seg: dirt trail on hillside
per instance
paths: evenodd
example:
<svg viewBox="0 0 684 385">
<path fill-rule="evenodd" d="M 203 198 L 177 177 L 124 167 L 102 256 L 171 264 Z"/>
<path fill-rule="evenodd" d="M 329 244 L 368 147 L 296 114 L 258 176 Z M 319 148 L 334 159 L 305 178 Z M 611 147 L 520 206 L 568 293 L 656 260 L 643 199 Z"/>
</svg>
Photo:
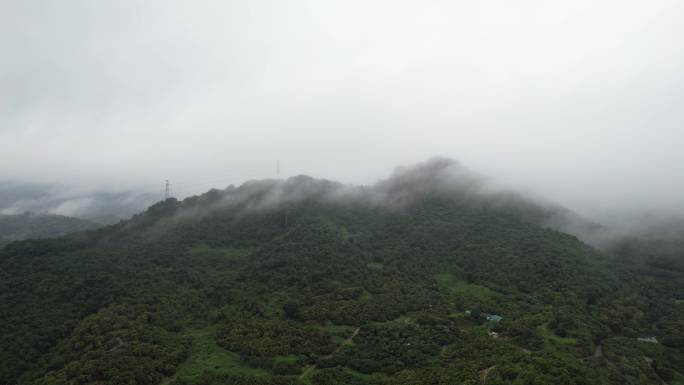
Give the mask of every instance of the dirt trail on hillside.
<svg viewBox="0 0 684 385">
<path fill-rule="evenodd" d="M 602 340 L 596 347 L 594 354 L 594 357 L 602 357 L 603 355 L 602 344 Z"/>
<path fill-rule="evenodd" d="M 351 335 L 346 339 L 331 353 L 327 355 L 320 358 L 320 360 L 326 360 L 331 358 L 345 347 L 353 342 L 353 338 L 357 336 L 361 328 L 357 327 Z M 317 366 L 317 364 L 313 364 L 305 368 L 300 376 L 300 380 L 304 378 L 314 370 Z"/>
<path fill-rule="evenodd" d="M 530 350 L 517 345 L 513 345 L 515 348 L 524 353 L 528 355 L 529 355 L 533 352 Z"/>
<path fill-rule="evenodd" d="M 112 351 L 116 350 L 125 344 L 121 337 L 116 337 L 117 345 L 113 346 L 112 348 L 108 350 L 108 352 L 112 352 Z"/>
<path fill-rule="evenodd" d="M 494 365 L 490 367 L 483 370 L 482 373 L 482 377 L 483 385 L 486 384 L 489 374 L 494 368 L 495 370 L 496 365 Z"/>
</svg>

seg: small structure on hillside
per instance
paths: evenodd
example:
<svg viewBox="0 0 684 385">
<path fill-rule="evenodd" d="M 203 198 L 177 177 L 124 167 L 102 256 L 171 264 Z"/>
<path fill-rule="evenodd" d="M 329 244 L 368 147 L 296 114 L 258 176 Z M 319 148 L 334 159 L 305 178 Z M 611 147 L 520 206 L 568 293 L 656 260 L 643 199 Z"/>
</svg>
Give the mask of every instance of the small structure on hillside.
<svg viewBox="0 0 684 385">
<path fill-rule="evenodd" d="M 643 336 L 636 339 L 639 341 L 644 342 L 654 343 L 658 343 L 656 336 Z"/>
<path fill-rule="evenodd" d="M 489 334 L 489 336 L 496 339 L 497 338 L 499 338 L 499 333 L 498 333 L 494 331 L 490 331 L 488 334 Z"/>
<path fill-rule="evenodd" d="M 487 314 L 486 317 L 487 321 L 500 322 L 503 318 L 502 316 L 495 314 Z"/>
</svg>

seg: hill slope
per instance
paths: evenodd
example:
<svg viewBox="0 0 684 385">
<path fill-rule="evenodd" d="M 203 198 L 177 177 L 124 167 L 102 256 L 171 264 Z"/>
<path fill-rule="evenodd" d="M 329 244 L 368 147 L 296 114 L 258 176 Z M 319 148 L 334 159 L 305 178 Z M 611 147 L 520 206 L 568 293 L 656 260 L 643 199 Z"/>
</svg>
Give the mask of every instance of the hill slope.
<svg viewBox="0 0 684 385">
<path fill-rule="evenodd" d="M 598 252 L 569 235 L 537 225 L 555 214 L 546 207 L 486 189 L 481 179 L 449 161 L 439 160 L 397 172 L 393 177 L 372 187 L 354 187 L 300 176 L 283 181 L 257 181 L 187 199 L 162 201 L 129 221 L 84 234 L 52 240 L 17 242 L 0 251 L 0 383 L 30 384 L 422 384 L 607 384 L 656 384 L 681 380 L 684 363 L 682 322 L 684 318 L 682 272 L 622 263 Z M 654 334 L 662 343 L 639 342 L 636 337 Z M 504 317 L 500 322 L 486 320 L 487 314 Z"/>
<path fill-rule="evenodd" d="M 82 219 L 50 214 L 43 214 L 26 213 L 17 215 L 4 215 L 0 214 L 0 248 L 8 243 L 13 241 L 34 238 L 45 238 L 56 237 L 75 232 L 90 230 L 99 226 L 98 224 Z"/>
</svg>

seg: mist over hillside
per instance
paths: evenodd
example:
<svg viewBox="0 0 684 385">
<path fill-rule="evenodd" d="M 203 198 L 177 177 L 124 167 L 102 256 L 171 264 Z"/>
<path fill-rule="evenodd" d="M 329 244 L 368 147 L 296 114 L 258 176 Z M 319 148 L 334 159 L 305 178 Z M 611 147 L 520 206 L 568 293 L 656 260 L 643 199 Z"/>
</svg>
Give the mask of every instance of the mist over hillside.
<svg viewBox="0 0 684 385">
<path fill-rule="evenodd" d="M 28 212 L 22 214 L 10 215 L 0 214 L 0 248 L 10 242 L 28 239 L 51 238 L 94 229 L 101 226 L 101 224 L 94 222 L 82 219 L 54 214 L 37 214 Z"/>
<path fill-rule="evenodd" d="M 399 212 L 404 211 L 426 200 L 436 198 L 447 199 L 472 208 L 487 208 L 504 211 L 536 224 L 573 234 L 596 246 L 602 246 L 619 232 L 610 232 L 607 227 L 582 217 L 571 210 L 544 199 L 515 191 L 489 178 L 469 169 L 457 160 L 441 157 L 436 157 L 419 163 L 397 167 L 391 175 L 371 185 L 351 185 L 303 175 L 282 179 L 251 180 L 237 187 L 232 185 L 224 189 L 214 189 L 204 194 L 183 199 L 176 213 L 177 217 L 191 217 L 197 215 L 207 215 L 216 210 L 233 209 L 245 215 L 251 212 L 285 207 L 289 204 L 312 202 L 357 206 L 371 208 L 383 208 Z"/>
<path fill-rule="evenodd" d="M 0 181 L 0 214 L 13 215 L 27 213 L 52 214 L 79 218 L 105 224 L 114 223 L 127 218 L 144 209 L 161 198 L 157 195 L 142 191 L 105 192 L 79 189 L 72 186 L 67 186 L 20 182 L 16 181 Z"/>
<path fill-rule="evenodd" d="M 516 191 L 493 178 L 474 172 L 455 159 L 436 157 L 423 162 L 397 167 L 390 176 L 370 185 L 351 185 L 303 175 L 282 179 L 250 180 L 237 187 L 232 185 L 224 189 L 214 189 L 206 194 L 184 198 L 182 216 L 209 214 L 213 210 L 233 206 L 246 212 L 310 200 L 384 207 L 399 210 L 428 197 L 442 196 L 459 201 L 463 204 L 502 208 L 536 224 L 572 234 L 595 247 L 609 252 L 627 240 L 655 241 L 677 244 L 684 238 L 684 217 L 675 214 L 625 211 L 597 213 L 593 216 L 583 217 L 572 210 L 542 197 L 525 192 Z M 64 187 L 12 181 L 0 182 L 0 213 L 7 215 L 31 212 L 75 217 L 102 224 L 115 223 L 141 212 L 160 199 L 157 195 L 138 191 L 112 193 L 96 192 L 82 192 Z"/>
</svg>

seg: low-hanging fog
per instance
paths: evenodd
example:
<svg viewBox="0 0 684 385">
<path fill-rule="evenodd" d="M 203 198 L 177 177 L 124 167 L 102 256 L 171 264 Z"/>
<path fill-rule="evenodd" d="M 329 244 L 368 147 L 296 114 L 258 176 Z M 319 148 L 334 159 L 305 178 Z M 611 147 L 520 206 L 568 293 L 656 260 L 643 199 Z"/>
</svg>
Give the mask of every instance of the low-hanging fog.
<svg viewBox="0 0 684 385">
<path fill-rule="evenodd" d="M 163 196 L 164 180 L 170 179 L 173 193 L 180 197 L 253 179 L 276 177 L 276 163 L 280 162 L 280 177 L 304 174 L 355 184 L 370 184 L 390 174 L 396 165 L 415 163 L 437 155 L 453 158 L 502 185 L 561 204 L 595 220 L 629 225 L 643 215 L 684 215 L 684 86 L 683 3 L 677 0 L 629 1 L 620 0 L 556 2 L 542 1 L 217 1 L 55 1 L 11 0 L 0 2 L 0 180 L 60 186 L 59 190 L 119 193 L 126 190 Z M 68 193 L 63 212 L 72 213 L 92 204 L 87 193 Z"/>
</svg>

